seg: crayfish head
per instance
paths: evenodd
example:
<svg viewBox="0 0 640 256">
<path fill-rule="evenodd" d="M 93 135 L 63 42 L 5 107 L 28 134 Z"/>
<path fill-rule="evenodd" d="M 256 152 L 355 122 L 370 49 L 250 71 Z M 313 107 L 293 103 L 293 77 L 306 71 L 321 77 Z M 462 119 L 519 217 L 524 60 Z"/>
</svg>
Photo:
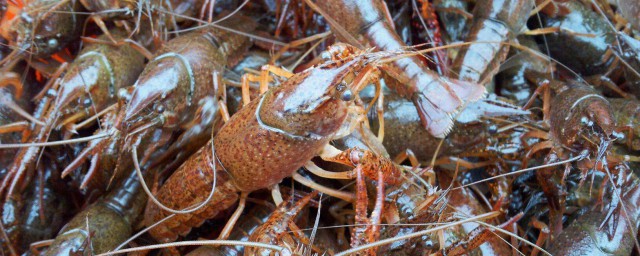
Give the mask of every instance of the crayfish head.
<svg viewBox="0 0 640 256">
<path fill-rule="evenodd" d="M 325 137 L 336 133 L 342 126 L 348 114 L 348 106 L 353 104 L 357 92 L 353 90 L 353 81 L 357 74 L 352 71 L 359 66 L 360 59 L 349 58 L 344 60 L 334 61 L 306 70 L 292 77 L 280 86 L 269 91 L 260 102 L 259 115 L 264 123 L 298 136 L 316 136 Z"/>
<path fill-rule="evenodd" d="M 42 3 L 38 2 L 30 4 L 21 9 L 19 13 L 11 20 L 7 24 L 7 28 L 3 23 L 2 28 L 2 35 L 10 41 L 15 42 L 22 48 L 29 46 L 30 54 L 39 57 L 47 57 L 52 54 L 61 50 L 72 39 L 68 35 L 79 31 L 82 22 L 77 22 L 78 18 L 74 12 L 74 3 L 70 2 L 57 7 L 59 9 L 48 9 L 54 6 L 57 2 L 49 1 L 41 1 Z"/>
<path fill-rule="evenodd" d="M 589 136 L 594 135 L 605 140 L 612 139 L 615 126 L 615 119 L 612 114 L 613 112 L 607 99 L 594 92 L 592 88 L 585 86 L 575 86 L 560 93 L 552 100 L 550 120 L 551 134 L 556 138 L 560 140 L 563 145 L 570 146 L 578 139 L 581 134 Z"/>
<path fill-rule="evenodd" d="M 182 113 L 191 106 L 192 94 L 194 83 L 192 77 L 185 75 L 184 66 L 181 59 L 171 56 L 161 57 L 155 58 L 158 64 L 151 68 L 145 69 L 134 86 L 128 88 L 128 93 L 124 93 L 121 97 L 127 100 L 124 117 L 123 121 L 130 127 L 137 127 L 141 125 L 152 123 L 160 124 L 165 127 L 172 127 L 186 117 Z M 177 116 L 179 120 L 175 120 Z"/>
<path fill-rule="evenodd" d="M 142 121 L 146 117 L 152 114 L 155 107 L 162 105 L 161 100 L 164 90 L 160 86 L 154 87 L 137 86 L 134 90 L 126 107 L 124 121 L 130 123 Z"/>
</svg>

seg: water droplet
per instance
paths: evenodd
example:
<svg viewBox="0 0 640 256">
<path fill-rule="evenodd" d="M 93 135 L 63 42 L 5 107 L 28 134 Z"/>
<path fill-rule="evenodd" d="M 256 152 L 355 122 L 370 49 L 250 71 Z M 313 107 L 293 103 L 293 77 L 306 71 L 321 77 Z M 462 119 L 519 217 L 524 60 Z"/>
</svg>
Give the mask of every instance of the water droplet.
<svg viewBox="0 0 640 256">
<path fill-rule="evenodd" d="M 55 91 L 54 89 L 51 89 L 47 90 L 47 91 L 46 95 L 50 97 L 56 97 L 57 95 L 56 89 Z"/>
<path fill-rule="evenodd" d="M 118 98 L 125 100 L 127 103 L 130 100 L 131 96 L 126 88 L 122 88 L 118 90 Z"/>
<path fill-rule="evenodd" d="M 58 45 L 58 40 L 52 38 L 47 41 L 47 46 L 50 48 L 56 48 Z"/>
<path fill-rule="evenodd" d="M 590 120 L 586 117 L 581 117 L 580 122 L 583 124 L 587 124 L 589 121 Z"/>
</svg>

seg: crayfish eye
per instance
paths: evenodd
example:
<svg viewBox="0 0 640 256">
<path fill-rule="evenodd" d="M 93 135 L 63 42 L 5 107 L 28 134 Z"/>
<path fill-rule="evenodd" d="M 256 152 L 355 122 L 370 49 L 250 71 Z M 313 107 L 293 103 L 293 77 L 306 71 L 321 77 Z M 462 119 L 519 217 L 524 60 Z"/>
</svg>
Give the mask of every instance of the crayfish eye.
<svg viewBox="0 0 640 256">
<path fill-rule="evenodd" d="M 84 99 L 83 104 L 83 105 L 88 108 L 89 107 L 93 104 L 92 103 L 91 99 L 88 98 Z"/>
<path fill-rule="evenodd" d="M 346 89 L 348 90 L 344 91 L 341 97 L 341 100 L 346 101 L 351 101 L 353 98 L 353 94 L 351 90 L 350 89 Z"/>
<path fill-rule="evenodd" d="M 497 134 L 498 130 L 498 127 L 496 125 L 492 125 L 488 127 L 488 130 L 489 134 L 493 135 Z"/>
<path fill-rule="evenodd" d="M 580 120 L 580 123 L 585 126 L 588 127 L 592 127 L 594 126 L 594 122 L 590 119 L 586 117 L 582 117 Z"/>
<path fill-rule="evenodd" d="M 164 105 L 160 104 L 159 104 L 155 106 L 155 110 L 158 114 L 162 114 L 165 110 L 165 109 Z"/>
<path fill-rule="evenodd" d="M 580 121 L 582 125 L 587 125 L 589 121 L 590 120 L 586 117 L 581 117 Z"/>
<path fill-rule="evenodd" d="M 341 100 L 345 101 L 349 101 L 353 99 L 353 95 L 352 91 L 348 88 L 345 82 L 344 81 L 337 85 L 336 87 L 336 91 L 339 95 Z"/>
</svg>

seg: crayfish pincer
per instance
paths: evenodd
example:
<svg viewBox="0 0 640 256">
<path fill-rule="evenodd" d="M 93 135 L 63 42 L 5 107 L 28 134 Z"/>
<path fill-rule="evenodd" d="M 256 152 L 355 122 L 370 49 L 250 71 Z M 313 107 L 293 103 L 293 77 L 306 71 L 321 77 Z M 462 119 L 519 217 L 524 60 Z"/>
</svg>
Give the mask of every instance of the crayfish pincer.
<svg viewBox="0 0 640 256">
<path fill-rule="evenodd" d="M 29 3 L 22 8 L 19 14 L 9 21 L 0 25 L 0 35 L 9 41 L 11 46 L 15 46 L 13 52 L 3 60 L 0 63 L 7 61 L 11 64 L 25 56 L 29 56 L 37 58 L 46 57 L 64 48 L 68 44 L 79 38 L 82 27 L 84 16 L 77 14 L 81 9 L 80 1 L 38 0 L 36 1 L 28 1 Z"/>
<path fill-rule="evenodd" d="M 72 253 L 82 253 L 82 255 L 87 252 L 92 255 L 109 251 L 115 249 L 118 245 L 126 240 L 132 234 L 132 224 L 144 208 L 144 203 L 147 199 L 146 194 L 142 192 L 141 186 L 135 172 L 131 172 L 127 178 L 115 189 L 109 193 L 106 197 L 91 205 L 71 219 L 62 229 L 56 237 L 46 253 L 46 255 L 68 255 Z"/>
</svg>

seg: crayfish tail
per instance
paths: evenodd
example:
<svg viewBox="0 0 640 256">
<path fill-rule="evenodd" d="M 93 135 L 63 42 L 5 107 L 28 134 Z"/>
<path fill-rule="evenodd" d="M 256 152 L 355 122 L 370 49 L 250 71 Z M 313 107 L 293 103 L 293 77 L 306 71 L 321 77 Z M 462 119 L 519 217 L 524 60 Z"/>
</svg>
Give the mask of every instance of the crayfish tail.
<svg viewBox="0 0 640 256">
<path fill-rule="evenodd" d="M 447 87 L 440 87 L 443 92 L 429 92 L 429 96 L 425 93 L 419 93 L 414 96 L 412 100 L 417 110 L 423 125 L 432 135 L 439 138 L 443 138 L 452 130 L 454 117 L 462 110 L 467 103 L 476 101 L 482 98 L 487 94 L 485 89 L 482 85 L 458 80 L 454 80 L 440 79 L 449 86 Z"/>
</svg>

